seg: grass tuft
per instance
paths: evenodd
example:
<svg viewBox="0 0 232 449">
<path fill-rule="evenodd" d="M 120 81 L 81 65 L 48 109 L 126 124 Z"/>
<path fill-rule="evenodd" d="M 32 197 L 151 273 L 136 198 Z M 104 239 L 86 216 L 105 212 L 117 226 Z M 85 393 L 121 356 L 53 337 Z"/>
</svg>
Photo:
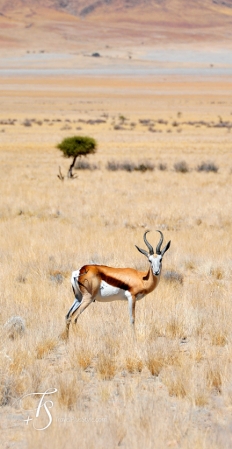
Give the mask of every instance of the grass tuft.
<svg viewBox="0 0 232 449">
<path fill-rule="evenodd" d="M 166 330 L 166 336 L 168 336 L 170 338 L 185 338 L 185 333 L 183 324 L 182 320 L 178 317 L 177 316 L 173 316 L 167 321 Z"/>
<path fill-rule="evenodd" d="M 83 345 L 82 344 L 80 348 L 75 350 L 76 351 L 72 353 L 72 364 L 74 367 L 77 362 L 78 366 L 84 370 L 88 369 L 91 365 L 94 355 L 93 351 L 89 348 Z"/>
<path fill-rule="evenodd" d="M 8 319 L 4 326 L 4 329 L 9 339 L 14 340 L 18 338 L 23 336 L 25 333 L 25 329 L 26 329 L 24 320 L 19 316 L 12 316 L 12 317 Z"/>
<path fill-rule="evenodd" d="M 54 338 L 48 338 L 44 340 L 37 344 L 36 349 L 36 356 L 38 359 L 42 359 L 52 351 L 54 350 L 54 349 L 57 345 L 57 340 Z"/>
<path fill-rule="evenodd" d="M 211 340 L 213 345 L 220 346 L 225 346 L 228 342 L 227 332 L 226 332 L 222 330 L 215 330 L 212 335 L 212 336 Z"/>
<path fill-rule="evenodd" d="M 219 393 L 221 393 L 222 381 L 222 375 L 220 367 L 215 364 L 216 365 L 211 365 L 209 366 L 206 374 L 207 384 L 208 388 L 212 389 Z"/>
<path fill-rule="evenodd" d="M 170 396 L 174 396 L 179 398 L 183 398 L 186 397 L 189 389 L 189 380 L 188 373 L 186 373 L 186 370 L 178 367 L 168 367 L 162 374 L 162 381 L 167 388 Z"/>
<path fill-rule="evenodd" d="M 215 277 L 215 279 L 219 280 L 223 279 L 224 275 L 224 270 L 220 267 L 215 267 L 210 270 L 210 274 L 214 277 Z"/>
<path fill-rule="evenodd" d="M 82 382 L 77 380 L 77 377 L 73 374 L 60 374 L 56 379 L 55 384 L 57 389 L 58 401 L 60 407 L 70 410 L 74 409 L 77 404 L 79 398 L 81 397 L 82 393 Z"/>
<path fill-rule="evenodd" d="M 131 373 L 141 372 L 143 368 L 143 362 L 140 358 L 131 356 L 128 356 L 125 361 L 125 365 L 128 372 Z"/>
<path fill-rule="evenodd" d="M 108 380 L 112 379 L 115 375 L 116 371 L 116 365 L 114 357 L 110 354 L 103 351 L 100 351 L 98 355 L 96 366 L 96 370 L 100 378 L 104 380 Z"/>
<path fill-rule="evenodd" d="M 147 355 L 146 361 L 146 365 L 150 372 L 153 376 L 157 376 L 161 373 L 160 372 L 165 365 L 166 364 L 165 357 L 160 353 L 153 353 L 149 351 Z"/>
</svg>

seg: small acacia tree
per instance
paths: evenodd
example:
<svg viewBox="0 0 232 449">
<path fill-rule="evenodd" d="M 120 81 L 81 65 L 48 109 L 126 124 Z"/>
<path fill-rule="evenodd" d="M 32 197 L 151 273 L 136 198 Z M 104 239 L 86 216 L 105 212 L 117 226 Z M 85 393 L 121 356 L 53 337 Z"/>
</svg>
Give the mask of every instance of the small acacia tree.
<svg viewBox="0 0 232 449">
<path fill-rule="evenodd" d="M 95 139 L 87 136 L 75 136 L 71 137 L 63 138 L 62 142 L 57 145 L 57 148 L 63 152 L 64 157 L 71 158 L 72 156 L 73 160 L 68 171 L 68 177 L 73 178 L 72 170 L 75 164 L 77 157 L 86 156 L 89 154 L 94 154 L 97 149 L 97 143 Z"/>
</svg>

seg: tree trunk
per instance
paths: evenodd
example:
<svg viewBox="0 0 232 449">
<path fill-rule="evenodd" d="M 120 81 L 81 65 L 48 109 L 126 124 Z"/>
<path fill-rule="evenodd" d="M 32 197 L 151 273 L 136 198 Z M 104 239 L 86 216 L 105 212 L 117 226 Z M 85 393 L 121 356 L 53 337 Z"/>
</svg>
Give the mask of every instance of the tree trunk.
<svg viewBox="0 0 232 449">
<path fill-rule="evenodd" d="M 72 170 L 74 167 L 77 157 L 78 156 L 75 156 L 72 163 L 69 168 L 68 173 L 68 178 L 73 178 L 74 176 L 72 172 Z"/>
</svg>

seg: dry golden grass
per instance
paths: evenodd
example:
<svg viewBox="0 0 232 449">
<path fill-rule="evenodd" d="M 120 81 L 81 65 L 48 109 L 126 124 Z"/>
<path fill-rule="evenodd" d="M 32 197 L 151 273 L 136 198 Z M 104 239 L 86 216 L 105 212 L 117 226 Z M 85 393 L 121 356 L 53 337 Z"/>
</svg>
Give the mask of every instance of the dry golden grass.
<svg viewBox="0 0 232 449">
<path fill-rule="evenodd" d="M 162 356 L 161 354 L 156 354 L 154 355 L 149 353 L 147 357 L 146 363 L 147 367 L 153 376 L 157 376 L 161 373 L 160 372 L 165 365 L 165 360 Z"/>
<path fill-rule="evenodd" d="M 36 345 L 35 349 L 37 358 L 40 359 L 41 359 L 51 352 L 56 346 L 57 344 L 57 340 L 54 338 L 50 338 L 46 339 L 46 338 Z"/>
<path fill-rule="evenodd" d="M 141 372 L 143 368 L 143 361 L 138 357 L 128 356 L 125 361 L 125 365 L 128 372 L 131 373 Z"/>
<path fill-rule="evenodd" d="M 99 352 L 97 361 L 96 366 L 96 371 L 99 375 L 101 379 L 105 380 L 109 380 L 113 378 L 116 372 L 116 364 L 114 359 L 111 354 L 106 354 L 106 353 L 102 351 L 103 352 Z"/>
<path fill-rule="evenodd" d="M 123 447 L 136 449 L 141 447 L 166 448 L 230 448 L 232 351 L 231 263 L 232 207 L 230 196 L 232 179 L 231 135 L 227 129 L 189 126 L 188 121 L 197 120 L 217 121 L 219 115 L 226 120 L 232 120 L 230 85 L 195 83 L 177 84 L 148 81 L 108 80 L 79 80 L 80 90 L 78 96 L 75 89 L 77 81 L 69 79 L 69 92 L 64 80 L 54 81 L 51 93 L 51 80 L 28 80 L 36 88 L 25 95 L 24 86 L 6 79 L 1 119 L 18 118 L 15 126 L 1 125 L 0 168 L 1 199 L 0 218 L 0 326 L 0 413 L 1 443 L 4 449 L 14 444 L 19 448 L 67 448 L 78 445 L 88 448 Z M 163 270 L 182 275 L 182 281 L 163 277 L 157 290 L 136 304 L 136 343 L 130 328 L 127 303 L 93 303 L 70 329 L 70 339 L 66 345 L 59 337 L 65 326 L 64 318 L 73 300 L 70 273 L 85 263 L 95 262 L 114 266 L 144 268 L 148 263 L 133 245 L 143 246 L 142 237 L 145 229 L 151 229 L 150 240 L 155 246 L 158 239 L 157 229 L 162 229 L 166 241 L 173 240 L 163 262 Z M 71 123 L 72 130 L 60 130 L 66 120 L 97 119 L 108 113 L 107 122 L 93 125 L 82 123 L 81 133 L 93 135 L 99 142 L 98 153 L 90 160 L 100 164 L 100 169 L 92 171 L 78 171 L 78 179 L 60 181 L 57 177 L 59 165 L 65 175 L 69 164 L 54 146 L 65 136 L 75 132 L 76 123 Z M 47 399 L 53 401 L 51 427 L 41 432 L 34 430 L 31 420 L 27 425 L 18 401 L 25 394 L 43 392 L 54 387 L 58 391 Z M 109 172 L 105 164 L 112 159 L 138 161 L 142 159 L 150 160 L 157 166 L 153 172 Z M 21 317 L 26 329 L 12 338 L 5 325 L 11 317 Z M 203 160 L 213 160 L 219 167 L 218 173 L 196 172 L 195 167 Z M 168 124 L 157 123 L 158 133 L 151 133 L 139 122 L 139 118 L 164 119 Z M 122 113 L 135 125 L 133 129 L 115 130 L 113 125 Z M 182 133 L 167 131 L 181 109 L 182 115 Z M 173 164 L 184 159 L 190 168 L 189 173 L 175 173 Z M 21 122 L 33 116 L 44 125 L 23 126 Z M 36 408 L 37 399 L 30 397 L 27 407 Z M 160 162 L 167 164 L 167 170 L 162 171 L 157 168 Z M 117 89 L 118 95 L 109 95 L 109 88 Z M 160 95 L 160 89 L 166 90 L 166 95 Z M 64 122 L 51 122 L 60 118 Z"/>
<path fill-rule="evenodd" d="M 75 373 L 61 373 L 55 380 L 57 390 L 57 396 L 58 402 L 60 407 L 66 409 L 64 410 L 69 410 L 73 409 L 76 405 L 78 400 L 81 396 L 83 387 L 82 382 L 78 381 L 77 377 Z"/>
<path fill-rule="evenodd" d="M 84 370 L 85 370 L 90 367 L 93 359 L 93 350 L 87 345 L 82 344 L 78 350 L 73 351 L 71 355 L 70 356 L 70 361 L 74 369 L 77 365 L 79 366 Z"/>
</svg>

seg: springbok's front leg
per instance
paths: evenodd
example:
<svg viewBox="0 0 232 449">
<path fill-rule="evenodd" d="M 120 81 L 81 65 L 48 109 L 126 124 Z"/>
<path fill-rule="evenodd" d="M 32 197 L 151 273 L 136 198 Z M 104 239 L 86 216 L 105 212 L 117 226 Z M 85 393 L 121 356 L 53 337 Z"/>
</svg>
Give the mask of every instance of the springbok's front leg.
<svg viewBox="0 0 232 449">
<path fill-rule="evenodd" d="M 128 291 L 125 292 L 125 293 L 128 299 L 128 305 L 129 309 L 130 321 L 133 331 L 133 336 L 135 339 L 136 341 L 135 326 L 135 307 L 136 299 L 135 295 L 134 295 Z"/>
<path fill-rule="evenodd" d="M 135 307 L 136 299 L 134 295 L 132 295 L 129 291 L 125 293 L 128 299 L 129 312 L 131 325 L 132 325 L 134 329 L 135 317 Z"/>
</svg>

